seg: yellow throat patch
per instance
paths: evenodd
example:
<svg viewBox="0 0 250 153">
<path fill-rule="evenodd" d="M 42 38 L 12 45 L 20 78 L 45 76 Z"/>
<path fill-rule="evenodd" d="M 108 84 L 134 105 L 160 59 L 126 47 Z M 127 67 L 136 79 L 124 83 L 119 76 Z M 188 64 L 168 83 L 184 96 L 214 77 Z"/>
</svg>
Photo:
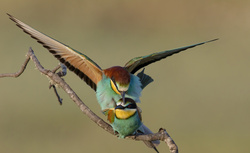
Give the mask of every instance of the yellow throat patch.
<svg viewBox="0 0 250 153">
<path fill-rule="evenodd" d="M 135 114 L 137 110 L 138 109 L 121 110 L 123 109 L 116 109 L 115 112 L 116 117 L 119 119 L 125 119 L 129 118 Z"/>
</svg>

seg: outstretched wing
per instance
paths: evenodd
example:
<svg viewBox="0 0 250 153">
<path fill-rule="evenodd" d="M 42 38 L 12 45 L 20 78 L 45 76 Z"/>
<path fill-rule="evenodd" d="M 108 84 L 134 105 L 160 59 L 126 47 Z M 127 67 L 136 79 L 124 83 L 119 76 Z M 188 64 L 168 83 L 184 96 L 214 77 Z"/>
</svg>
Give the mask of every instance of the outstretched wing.
<svg viewBox="0 0 250 153">
<path fill-rule="evenodd" d="M 214 39 L 209 41 L 208 41 L 196 44 L 195 44 L 188 46 L 175 49 L 171 50 L 164 51 L 156 53 L 151 54 L 149 55 L 137 57 L 132 59 L 128 62 L 125 65 L 125 70 L 126 68 L 129 72 L 134 74 L 135 72 L 144 67 L 150 64 L 165 58 L 172 55 L 188 49 L 191 48 L 204 44 L 210 42 L 217 40 L 219 39 Z"/>
<path fill-rule="evenodd" d="M 93 61 L 85 55 L 54 39 L 50 37 L 45 35 L 29 26 L 12 16 L 12 15 L 8 14 L 11 20 L 15 22 L 17 26 L 21 28 L 24 32 L 28 34 L 33 38 L 35 39 L 51 52 L 55 57 L 67 66 L 69 70 L 73 71 L 76 74 L 95 90 L 96 90 L 96 86 L 98 82 L 102 79 L 102 71 L 100 67 Z"/>
</svg>

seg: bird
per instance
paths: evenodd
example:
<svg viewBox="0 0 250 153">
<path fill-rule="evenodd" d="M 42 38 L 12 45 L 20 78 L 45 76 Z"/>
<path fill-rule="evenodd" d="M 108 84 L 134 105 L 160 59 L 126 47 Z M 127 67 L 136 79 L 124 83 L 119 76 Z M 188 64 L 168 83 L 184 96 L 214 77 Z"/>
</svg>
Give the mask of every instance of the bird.
<svg viewBox="0 0 250 153">
<path fill-rule="evenodd" d="M 160 60 L 172 55 L 191 48 L 210 42 L 217 40 L 216 38 L 212 40 L 183 47 L 165 51 L 157 52 L 144 56 L 136 57 L 130 60 L 123 66 L 113 66 L 104 70 L 86 55 L 38 31 L 9 14 L 7 13 L 10 19 L 16 23 L 16 25 L 33 38 L 37 40 L 38 43 L 40 43 L 52 53 L 61 63 L 65 64 L 68 69 L 72 71 L 83 80 L 96 92 L 96 96 L 97 100 L 100 105 L 102 111 L 104 111 L 111 108 L 115 108 L 120 99 L 123 99 L 123 103 L 125 104 L 125 97 L 133 99 L 136 103 L 140 102 L 140 98 L 142 90 L 146 85 L 152 82 L 152 78 L 144 73 L 144 69 L 140 74 L 134 75 L 137 71 L 146 66 Z"/>
<path fill-rule="evenodd" d="M 133 134 L 141 125 L 142 124 L 141 119 L 141 115 L 140 111 L 137 106 L 134 100 L 130 98 L 125 98 L 125 104 L 123 104 L 122 99 L 119 100 L 119 104 L 114 108 L 111 108 L 105 111 L 104 113 L 106 114 L 107 118 L 114 130 L 118 132 L 120 138 L 124 138 L 129 135 Z"/>
<path fill-rule="evenodd" d="M 115 108 L 111 108 L 105 111 L 104 113 L 106 114 L 107 118 L 111 125 L 114 131 L 118 132 L 119 134 L 119 138 L 124 138 L 129 135 L 144 134 L 152 134 L 153 132 L 146 127 L 142 122 L 141 109 L 137 107 L 136 103 L 133 99 L 129 98 L 125 98 L 125 104 L 123 103 L 123 99 L 120 99 L 118 104 Z M 159 152 L 156 148 L 157 145 L 161 143 L 159 142 L 161 141 L 158 140 L 154 141 L 144 141 L 145 144 L 149 147 L 154 149 L 157 153 Z"/>
</svg>

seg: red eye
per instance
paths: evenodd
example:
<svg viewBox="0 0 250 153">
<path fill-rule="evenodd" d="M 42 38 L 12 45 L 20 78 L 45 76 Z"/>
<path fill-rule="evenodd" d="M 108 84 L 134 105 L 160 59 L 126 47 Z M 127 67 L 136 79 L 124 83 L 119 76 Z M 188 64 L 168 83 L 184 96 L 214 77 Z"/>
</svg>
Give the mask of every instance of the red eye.
<svg viewBox="0 0 250 153">
<path fill-rule="evenodd" d="M 136 108 L 136 104 L 128 104 L 130 105 L 126 106 L 126 108 Z"/>
</svg>

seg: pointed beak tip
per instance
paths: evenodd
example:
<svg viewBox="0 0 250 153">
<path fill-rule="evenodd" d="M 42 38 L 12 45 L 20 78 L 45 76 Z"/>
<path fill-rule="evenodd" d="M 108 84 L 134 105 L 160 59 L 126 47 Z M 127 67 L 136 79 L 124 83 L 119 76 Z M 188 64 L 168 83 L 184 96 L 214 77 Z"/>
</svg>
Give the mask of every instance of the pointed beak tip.
<svg viewBox="0 0 250 153">
<path fill-rule="evenodd" d="M 125 105 L 125 92 L 121 92 L 123 105 Z"/>
</svg>

